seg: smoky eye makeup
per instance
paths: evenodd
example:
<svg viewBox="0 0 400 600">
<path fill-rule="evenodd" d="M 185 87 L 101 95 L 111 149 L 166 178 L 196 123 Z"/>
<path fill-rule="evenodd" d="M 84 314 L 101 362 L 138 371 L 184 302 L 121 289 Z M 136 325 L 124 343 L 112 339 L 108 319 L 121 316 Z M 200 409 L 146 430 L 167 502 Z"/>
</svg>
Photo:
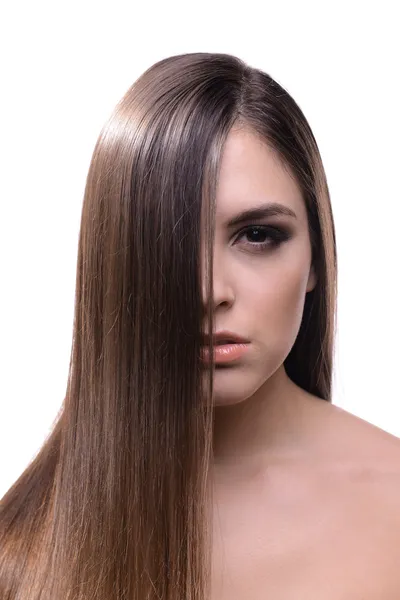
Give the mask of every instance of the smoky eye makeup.
<svg viewBox="0 0 400 600">
<path fill-rule="evenodd" d="M 293 235 L 287 228 L 281 225 L 261 224 L 250 224 L 239 230 L 234 236 L 234 245 L 238 244 L 251 252 L 259 253 L 262 252 L 275 249 L 291 239 Z"/>
</svg>

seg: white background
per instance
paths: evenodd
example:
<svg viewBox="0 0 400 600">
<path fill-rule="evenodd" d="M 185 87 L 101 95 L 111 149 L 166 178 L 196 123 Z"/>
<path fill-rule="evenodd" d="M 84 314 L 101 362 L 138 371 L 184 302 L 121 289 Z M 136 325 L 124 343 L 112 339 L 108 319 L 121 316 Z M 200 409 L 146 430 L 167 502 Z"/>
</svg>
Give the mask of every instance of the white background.
<svg viewBox="0 0 400 600">
<path fill-rule="evenodd" d="M 71 341 L 78 231 L 86 175 L 97 135 L 120 97 L 145 69 L 165 56 L 198 51 L 233 53 L 270 74 L 289 91 L 304 111 L 319 144 L 330 187 L 338 244 L 339 276 L 338 336 L 334 378 L 334 403 L 395 435 L 400 436 L 399 402 L 400 274 L 399 230 L 400 226 L 399 160 L 400 112 L 399 71 L 400 41 L 396 2 L 294 2 L 256 0 L 235 4 L 229 1 L 165 3 L 62 1 L 45 2 L 9 2 L 1 17 L 0 174 L 1 195 L 0 246 L 1 260 L 0 497 L 14 482 L 42 443 L 65 395 Z"/>
</svg>

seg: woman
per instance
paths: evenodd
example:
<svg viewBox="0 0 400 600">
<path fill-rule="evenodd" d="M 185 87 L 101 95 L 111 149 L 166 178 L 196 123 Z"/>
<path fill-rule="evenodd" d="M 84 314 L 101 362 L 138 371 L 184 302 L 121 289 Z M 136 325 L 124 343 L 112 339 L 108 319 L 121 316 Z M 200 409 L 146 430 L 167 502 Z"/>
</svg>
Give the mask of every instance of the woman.
<svg viewBox="0 0 400 600">
<path fill-rule="evenodd" d="M 40 452 L 2 499 L 0 593 L 2 600 L 187 600 L 394 598 L 400 597 L 397 552 L 399 545 L 398 439 L 332 404 L 331 390 L 336 308 L 336 244 L 328 187 L 317 144 L 302 111 L 288 93 L 268 75 L 227 54 L 195 53 L 169 57 L 153 65 L 128 90 L 101 132 L 92 157 L 85 190 L 78 254 L 75 314 L 69 378 L 62 410 Z"/>
</svg>

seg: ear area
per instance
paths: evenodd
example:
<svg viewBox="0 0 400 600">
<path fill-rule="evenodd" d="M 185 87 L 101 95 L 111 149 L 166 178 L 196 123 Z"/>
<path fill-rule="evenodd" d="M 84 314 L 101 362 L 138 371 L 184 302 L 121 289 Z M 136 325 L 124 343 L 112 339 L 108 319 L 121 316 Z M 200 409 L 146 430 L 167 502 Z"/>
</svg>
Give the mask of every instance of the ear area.
<svg viewBox="0 0 400 600">
<path fill-rule="evenodd" d="M 315 287 L 317 283 L 318 279 L 314 266 L 312 265 L 310 269 L 309 276 L 307 284 L 306 292 L 308 292 L 312 291 Z"/>
</svg>

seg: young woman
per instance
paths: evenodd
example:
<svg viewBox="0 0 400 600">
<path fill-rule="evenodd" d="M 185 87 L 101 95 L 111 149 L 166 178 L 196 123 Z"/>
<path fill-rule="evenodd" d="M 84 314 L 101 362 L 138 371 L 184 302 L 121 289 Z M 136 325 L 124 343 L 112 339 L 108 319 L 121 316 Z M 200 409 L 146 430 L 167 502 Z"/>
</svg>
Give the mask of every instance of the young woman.
<svg viewBox="0 0 400 600">
<path fill-rule="evenodd" d="M 3 498 L 0 507 L 0 596 L 2 600 L 280 600 L 399 599 L 400 575 L 397 567 L 400 538 L 399 439 L 333 405 L 331 396 L 332 362 L 335 335 L 337 263 L 334 226 L 327 183 L 316 141 L 302 111 L 288 93 L 267 74 L 228 54 L 194 53 L 165 58 L 148 69 L 128 90 L 101 132 L 92 157 L 84 197 L 78 254 L 75 314 L 69 377 L 63 405 L 52 431 L 39 453 Z"/>
</svg>

